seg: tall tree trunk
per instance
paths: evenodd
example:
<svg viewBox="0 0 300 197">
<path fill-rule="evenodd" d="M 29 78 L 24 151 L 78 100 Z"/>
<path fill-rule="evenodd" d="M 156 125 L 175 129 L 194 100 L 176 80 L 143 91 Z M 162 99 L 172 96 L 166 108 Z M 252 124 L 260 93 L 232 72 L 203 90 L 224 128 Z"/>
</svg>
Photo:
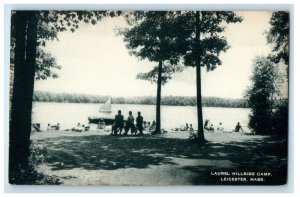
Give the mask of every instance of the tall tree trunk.
<svg viewBox="0 0 300 197">
<path fill-rule="evenodd" d="M 201 74 L 200 55 L 200 12 L 198 11 L 196 11 L 196 33 L 195 37 L 196 51 L 196 83 L 197 91 L 197 106 L 198 124 L 198 140 L 201 142 L 199 143 L 203 143 L 206 141 L 204 137 L 203 122 L 202 104 L 201 85 Z"/>
<path fill-rule="evenodd" d="M 9 167 L 9 177 L 10 183 L 16 183 L 16 174 L 18 174 L 20 170 L 25 170 L 28 166 L 28 160 L 29 154 L 31 125 L 32 105 L 32 101 L 34 85 L 36 51 L 37 41 L 37 22 L 36 13 L 32 11 L 17 11 L 16 16 L 16 36 L 15 34 L 16 41 L 15 50 L 14 75 L 14 79 L 12 100 L 10 128 Z"/>
<path fill-rule="evenodd" d="M 161 131 L 161 115 L 160 111 L 161 95 L 161 90 L 162 78 L 161 80 L 162 72 L 162 61 L 159 61 L 158 71 L 157 88 L 157 92 L 156 109 L 156 128 L 155 133 L 160 133 Z"/>
</svg>

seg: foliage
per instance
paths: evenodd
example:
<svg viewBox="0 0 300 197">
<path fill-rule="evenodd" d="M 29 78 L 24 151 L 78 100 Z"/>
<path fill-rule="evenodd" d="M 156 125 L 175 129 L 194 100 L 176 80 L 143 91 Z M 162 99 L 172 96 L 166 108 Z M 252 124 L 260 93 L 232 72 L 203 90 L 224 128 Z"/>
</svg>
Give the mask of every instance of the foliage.
<svg viewBox="0 0 300 197">
<path fill-rule="evenodd" d="M 47 162 L 47 157 L 48 153 L 46 149 L 42 146 L 31 142 L 30 149 L 30 156 L 28 160 L 28 166 L 24 169 L 25 168 L 20 168 L 14 176 L 15 177 L 12 181 L 13 184 L 24 185 L 58 185 L 62 183 L 57 177 L 45 175 L 37 171 L 37 167 L 41 164 Z"/>
<path fill-rule="evenodd" d="M 36 66 L 35 79 L 38 80 L 42 79 L 44 80 L 48 78 L 49 77 L 54 78 L 58 78 L 59 74 L 55 71 L 61 69 L 61 66 L 57 64 L 56 60 L 51 54 L 44 51 L 44 50 L 40 48 L 39 47 L 37 51 Z"/>
<path fill-rule="evenodd" d="M 269 31 L 268 30 L 267 39 L 268 43 L 270 43 L 274 44 L 273 50 L 273 54 L 271 55 L 272 59 L 275 63 L 279 63 L 282 59 L 287 66 L 289 63 L 289 12 L 279 11 L 273 13 L 269 23 L 270 23 L 271 27 Z"/>
<path fill-rule="evenodd" d="M 220 34 L 225 31 L 226 27 L 224 24 L 234 23 L 241 22 L 242 18 L 238 16 L 233 12 L 229 11 L 201 11 L 199 14 L 199 24 L 195 24 L 196 17 L 196 13 L 192 12 L 183 13 L 182 17 L 187 23 L 194 24 L 190 27 L 191 29 L 186 33 L 189 33 L 189 38 L 185 39 L 183 46 L 186 46 L 187 50 L 184 58 L 184 65 L 196 67 L 196 60 L 199 56 L 200 60 L 200 66 L 205 67 L 207 71 L 213 71 L 217 66 L 223 64 L 219 58 L 220 52 L 225 52 L 230 48 L 225 37 Z M 196 38 L 196 25 L 199 25 L 199 40 L 195 40 Z M 197 50 L 197 44 L 200 47 Z"/>
<path fill-rule="evenodd" d="M 61 66 L 57 64 L 56 59 L 49 53 L 45 52 L 44 47 L 46 43 L 47 40 L 53 40 L 57 39 L 57 31 L 52 30 L 41 20 L 39 20 L 37 31 L 38 35 L 37 36 L 38 38 L 37 43 L 38 43 L 36 59 L 36 66 L 35 79 L 45 79 L 49 77 L 56 78 L 58 77 L 57 70 L 61 69 Z M 14 65 L 15 57 L 14 53 L 15 43 L 15 27 L 16 13 L 12 11 L 11 22 L 12 20 L 11 31 L 11 37 L 10 58 L 11 66 L 13 69 Z"/>
<path fill-rule="evenodd" d="M 167 61 L 172 65 L 179 63 L 180 58 L 179 54 L 186 50 L 180 46 L 180 41 L 183 37 L 186 30 L 186 26 L 184 22 L 176 19 L 177 12 L 171 11 L 148 11 L 146 12 L 135 12 L 127 14 L 127 21 L 131 28 L 127 28 L 119 30 L 119 34 L 124 36 L 124 41 L 131 54 L 141 59 L 147 59 L 152 62 Z"/>
<path fill-rule="evenodd" d="M 35 91 L 33 100 L 36 102 L 48 102 L 71 103 L 103 103 L 110 97 L 106 96 L 102 96 L 81 94 L 56 93 L 39 91 Z M 241 99 L 229 99 L 214 97 L 204 97 L 203 102 L 203 106 L 210 107 L 227 107 L 240 108 L 244 108 L 248 107 L 246 101 Z M 140 97 L 112 97 L 112 104 L 133 104 L 152 105 L 156 105 L 156 97 L 150 96 L 144 96 Z M 196 97 L 180 96 L 166 96 L 161 99 L 161 105 L 182 106 L 196 106 Z"/>
<path fill-rule="evenodd" d="M 272 118 L 272 124 L 275 136 L 284 137 L 286 140 L 288 128 L 288 101 L 287 99 L 283 99 L 276 107 L 276 109 L 273 113 Z"/>
<path fill-rule="evenodd" d="M 282 82 L 282 78 L 279 73 L 278 66 L 272 62 L 269 58 L 263 57 L 256 57 L 253 64 L 252 74 L 251 78 L 252 84 L 250 88 L 246 92 L 245 96 L 251 109 L 249 124 L 249 126 L 255 133 L 260 134 L 272 134 L 272 111 L 275 106 L 274 105 L 275 98 L 280 95 L 280 86 Z"/>
<path fill-rule="evenodd" d="M 181 64 L 177 65 L 169 65 L 166 63 L 165 62 L 162 66 L 162 72 L 161 81 L 162 85 L 166 84 L 168 80 L 171 80 L 172 78 L 172 74 L 176 73 L 177 72 L 182 72 L 184 68 Z M 146 73 L 139 73 L 137 76 L 138 79 L 147 80 L 151 82 L 152 83 L 157 83 L 158 77 L 158 66 L 155 66 L 152 70 Z"/>
</svg>

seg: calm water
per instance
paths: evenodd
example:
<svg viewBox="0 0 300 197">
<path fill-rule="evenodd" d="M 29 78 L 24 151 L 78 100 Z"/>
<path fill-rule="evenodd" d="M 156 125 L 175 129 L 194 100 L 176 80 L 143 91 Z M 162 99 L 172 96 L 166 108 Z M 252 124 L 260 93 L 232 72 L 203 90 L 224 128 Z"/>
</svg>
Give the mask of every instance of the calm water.
<svg viewBox="0 0 300 197">
<path fill-rule="evenodd" d="M 35 102 L 33 108 L 33 116 L 32 114 L 33 123 L 40 123 L 42 129 L 46 129 L 48 122 L 52 125 L 60 123 L 62 129 L 69 129 L 75 126 L 79 122 L 82 124 L 88 125 L 88 116 L 95 116 L 114 117 L 118 109 L 122 110 L 122 114 L 127 118 L 128 111 L 132 111 L 134 116 L 136 117 L 138 111 L 141 111 L 142 115 L 146 121 L 151 121 L 155 120 L 155 105 L 139 105 L 117 104 L 112 104 L 112 114 L 107 113 L 101 114 L 98 111 L 101 104 L 85 104 L 63 103 L 47 103 Z M 209 121 L 216 126 L 222 121 L 225 130 L 232 131 L 237 122 L 240 122 L 244 130 L 248 130 L 247 126 L 248 122 L 249 109 L 241 108 L 230 108 L 208 107 L 203 107 L 203 118 L 211 120 Z M 197 128 L 197 114 L 196 107 L 192 106 L 161 106 L 161 120 L 162 128 L 169 129 L 177 127 L 186 123 L 193 124 L 194 128 Z"/>
</svg>

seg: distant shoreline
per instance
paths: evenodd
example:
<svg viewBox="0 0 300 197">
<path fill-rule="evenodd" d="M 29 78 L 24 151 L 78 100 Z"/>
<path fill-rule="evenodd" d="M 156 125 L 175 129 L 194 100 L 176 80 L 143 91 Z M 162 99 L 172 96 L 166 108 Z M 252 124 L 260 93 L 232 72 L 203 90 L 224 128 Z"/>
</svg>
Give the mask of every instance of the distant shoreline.
<svg viewBox="0 0 300 197">
<path fill-rule="evenodd" d="M 103 103 L 88 103 L 72 102 L 64 102 L 48 101 L 34 101 L 32 102 L 41 103 L 46 103 L 63 104 L 97 104 L 101 105 Z M 134 103 L 136 104 L 126 103 L 112 103 L 112 105 L 142 105 L 151 106 L 155 106 L 155 104 L 142 104 Z M 237 107 L 221 106 L 202 106 L 204 107 L 211 108 L 209 107 L 214 108 L 238 108 L 236 109 L 241 108 L 246 109 L 250 107 Z M 196 105 L 173 105 L 161 104 L 161 106 L 166 106 L 183 107 L 196 107 Z"/>
<path fill-rule="evenodd" d="M 126 104 L 147 105 L 156 105 L 156 97 L 152 96 L 127 97 L 114 97 L 94 95 L 81 94 L 63 93 L 58 93 L 39 91 L 34 91 L 33 102 L 61 103 L 75 103 L 100 104 L 104 103 L 108 98 L 112 98 L 112 104 Z M 245 99 L 231 99 L 215 97 L 202 97 L 203 103 L 203 107 L 215 107 L 238 108 L 248 108 L 248 105 Z M 196 106 L 196 97 L 188 96 L 164 96 L 161 100 L 161 105 L 166 106 Z"/>
</svg>

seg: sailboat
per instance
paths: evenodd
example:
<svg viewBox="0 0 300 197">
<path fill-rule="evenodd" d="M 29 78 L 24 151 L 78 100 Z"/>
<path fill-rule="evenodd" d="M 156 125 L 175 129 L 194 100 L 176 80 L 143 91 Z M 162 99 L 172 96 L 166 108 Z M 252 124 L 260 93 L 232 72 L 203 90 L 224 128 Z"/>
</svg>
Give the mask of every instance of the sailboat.
<svg viewBox="0 0 300 197">
<path fill-rule="evenodd" d="M 111 105 L 111 99 L 110 97 L 107 101 L 100 106 L 99 111 L 101 114 L 98 115 L 100 116 L 90 116 L 88 117 L 89 123 L 94 123 L 98 124 L 100 121 L 104 121 L 106 125 L 112 125 L 114 123 L 114 119 L 112 114 Z"/>
<path fill-rule="evenodd" d="M 102 104 L 99 110 L 99 112 L 111 113 L 112 112 L 111 107 L 111 98 L 110 98 L 103 104 Z"/>
</svg>

